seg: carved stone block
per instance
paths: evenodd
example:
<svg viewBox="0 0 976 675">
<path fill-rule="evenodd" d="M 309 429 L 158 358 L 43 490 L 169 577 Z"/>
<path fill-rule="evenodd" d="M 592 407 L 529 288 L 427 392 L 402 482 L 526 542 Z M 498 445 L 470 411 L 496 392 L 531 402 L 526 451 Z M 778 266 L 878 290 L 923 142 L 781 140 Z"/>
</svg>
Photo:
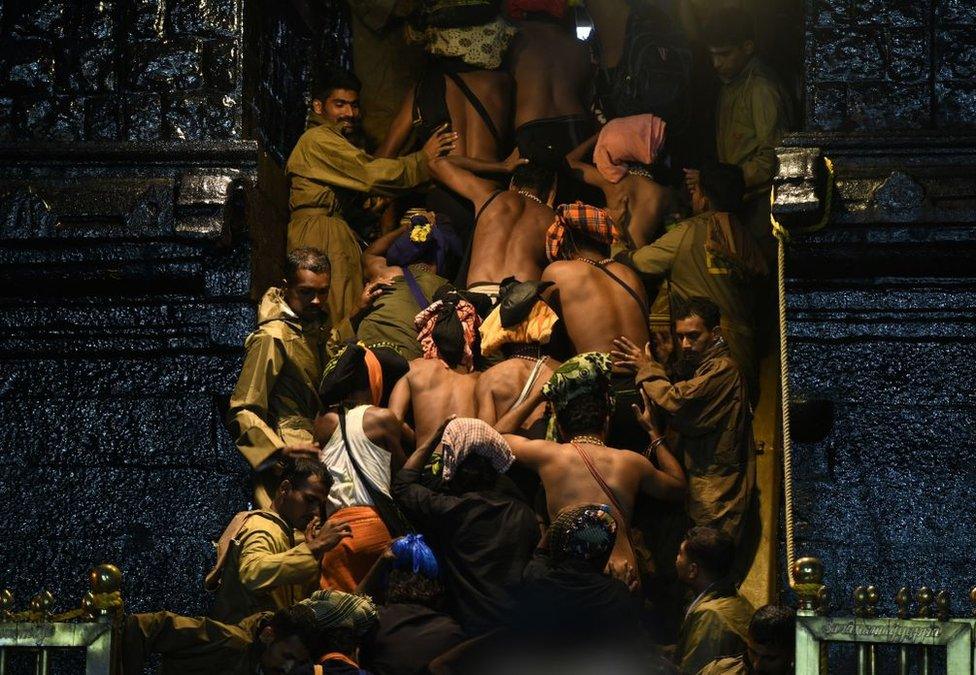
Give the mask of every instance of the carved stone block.
<svg viewBox="0 0 976 675">
<path fill-rule="evenodd" d="M 188 39 L 177 41 L 149 41 L 137 44 L 133 49 L 133 61 L 129 80 L 133 86 L 140 89 L 151 89 L 155 91 L 189 90 L 201 87 L 203 83 L 202 60 L 202 44 L 197 40 Z"/>
<path fill-rule="evenodd" d="M 220 35 L 234 35 L 240 28 L 240 0 L 170 0 L 170 17 L 173 33 L 183 35 L 201 35 L 205 36 Z"/>
<path fill-rule="evenodd" d="M 165 114 L 165 119 L 168 136 L 178 140 L 197 140 L 209 138 L 239 138 L 242 132 L 241 125 L 241 115 L 237 96 L 228 95 L 192 95 L 175 97 L 171 100 L 170 105 Z"/>
</svg>

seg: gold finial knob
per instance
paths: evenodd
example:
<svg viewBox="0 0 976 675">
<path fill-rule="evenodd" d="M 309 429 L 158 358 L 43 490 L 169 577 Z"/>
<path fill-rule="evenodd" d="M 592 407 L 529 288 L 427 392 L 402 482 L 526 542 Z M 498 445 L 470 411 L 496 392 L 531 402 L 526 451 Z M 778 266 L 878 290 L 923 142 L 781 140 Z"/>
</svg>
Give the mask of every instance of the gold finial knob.
<svg viewBox="0 0 976 675">
<path fill-rule="evenodd" d="M 11 620 L 14 609 L 14 594 L 8 589 L 4 589 L 0 594 L 0 622 L 6 622 Z"/>
<path fill-rule="evenodd" d="M 935 613 L 938 620 L 942 622 L 948 621 L 950 612 L 950 597 L 947 591 L 941 589 L 935 596 Z"/>
<path fill-rule="evenodd" d="M 91 585 L 91 589 L 94 594 L 104 594 L 118 592 L 121 588 L 121 572 L 117 566 L 110 564 L 101 564 L 92 569 L 89 575 Z"/>
<path fill-rule="evenodd" d="M 855 588 L 853 593 L 854 603 L 854 613 L 855 617 L 862 617 L 866 616 L 866 610 L 867 594 L 866 587 L 862 585 Z"/>
<path fill-rule="evenodd" d="M 976 617 L 976 587 L 974 587 L 970 590 L 969 597 L 971 604 L 971 612 L 974 617 Z"/>
<path fill-rule="evenodd" d="M 822 606 L 821 597 L 824 590 L 823 581 L 823 565 L 817 557 L 804 557 L 796 560 L 793 565 L 792 574 L 794 582 L 794 590 L 799 599 L 799 610 L 816 611 Z"/>
<path fill-rule="evenodd" d="M 930 606 L 933 600 L 933 593 L 928 587 L 924 586 L 918 590 L 916 597 L 919 604 L 918 613 L 919 618 L 930 618 L 931 614 L 931 610 Z"/>
<path fill-rule="evenodd" d="M 90 590 L 83 595 L 81 602 L 82 616 L 83 620 L 93 620 L 98 616 L 99 612 L 95 600 L 94 595 Z"/>
<path fill-rule="evenodd" d="M 900 588 L 895 597 L 895 602 L 898 607 L 898 619 L 908 619 L 910 615 L 910 593 L 907 587 Z"/>
<path fill-rule="evenodd" d="M 869 585 L 865 590 L 865 616 L 868 618 L 873 618 L 877 616 L 877 604 L 879 600 L 879 594 L 877 588 L 873 585 Z"/>
</svg>

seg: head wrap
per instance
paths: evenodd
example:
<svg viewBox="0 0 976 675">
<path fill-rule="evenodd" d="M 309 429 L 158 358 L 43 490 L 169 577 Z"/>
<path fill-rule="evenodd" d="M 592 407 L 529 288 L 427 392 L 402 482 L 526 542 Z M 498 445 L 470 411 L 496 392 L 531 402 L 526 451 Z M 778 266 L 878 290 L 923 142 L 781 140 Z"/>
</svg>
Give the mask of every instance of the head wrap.
<svg viewBox="0 0 976 675">
<path fill-rule="evenodd" d="M 499 474 L 506 472 L 515 460 L 511 449 L 500 433 L 482 420 L 471 418 L 457 418 L 447 424 L 442 439 L 443 477 L 445 481 L 450 481 L 455 473 L 458 466 L 469 456 L 473 454 L 483 456 Z"/>
<path fill-rule="evenodd" d="M 482 355 L 491 356 L 506 344 L 547 344 L 550 340 L 554 324 L 559 320 L 558 316 L 541 297 L 540 293 L 554 283 L 534 281 L 518 282 L 512 277 L 503 280 L 500 288 L 498 304 L 485 320 L 480 329 Z"/>
<path fill-rule="evenodd" d="M 742 170 L 738 165 L 720 163 L 711 163 L 701 167 L 699 174 L 699 189 L 708 197 L 713 210 L 721 212 L 734 212 L 741 209 L 745 186 Z"/>
<path fill-rule="evenodd" d="M 359 342 L 347 342 L 324 367 L 323 374 L 319 389 L 321 400 L 327 405 L 340 402 L 354 390 L 365 368 L 373 405 L 379 405 L 394 383 L 405 374 L 408 367 L 405 360 L 398 353 L 394 345 L 386 343 L 378 343 L 371 347 Z"/>
<path fill-rule="evenodd" d="M 563 247 L 567 229 L 575 230 L 600 243 L 610 244 L 619 239 L 620 235 L 615 225 L 604 209 L 585 204 L 578 201 L 573 204 L 564 204 L 557 207 L 555 211 L 555 219 L 546 232 L 547 257 L 551 261 L 558 259 Z"/>
<path fill-rule="evenodd" d="M 401 220 L 401 225 L 409 225 L 408 229 L 392 243 L 387 252 L 386 259 L 389 265 L 404 267 L 421 260 L 435 258 L 438 273 L 443 272 L 449 254 L 458 257 L 462 255 L 460 240 L 450 225 L 450 219 L 445 215 L 417 208 L 408 210 Z"/>
<path fill-rule="evenodd" d="M 608 395 L 612 364 L 608 354 L 601 352 L 588 352 L 576 356 L 563 363 L 553 374 L 548 382 L 543 386 L 542 393 L 549 403 L 549 419 L 547 431 L 547 440 L 558 441 L 559 437 L 556 419 L 556 414 L 578 399 L 585 397 L 604 397 Z"/>
<path fill-rule="evenodd" d="M 365 595 L 357 595 L 334 590 L 320 590 L 315 592 L 308 598 L 299 603 L 311 609 L 315 616 L 315 626 L 318 631 L 340 628 L 351 630 L 357 637 L 361 637 L 370 631 L 377 622 L 377 610 L 371 598 Z"/>
<path fill-rule="evenodd" d="M 650 114 L 643 114 L 613 119 L 604 126 L 599 135 L 593 154 L 594 163 L 602 176 L 611 183 L 618 183 L 628 172 L 627 163 L 653 164 L 664 141 L 666 123 L 660 118 Z"/>
<path fill-rule="evenodd" d="M 433 552 L 426 543 L 422 534 L 409 534 L 392 541 L 391 549 L 394 556 L 393 568 L 397 570 L 407 570 L 433 580 L 439 576 L 439 565 Z"/>
<path fill-rule="evenodd" d="M 415 316 L 414 325 L 418 332 L 418 337 L 425 359 L 439 359 L 451 366 L 462 365 L 470 372 L 474 367 L 474 355 L 473 348 L 480 324 L 480 319 L 474 306 L 455 295 L 434 302 Z"/>
<path fill-rule="evenodd" d="M 507 17 L 514 20 L 521 20 L 525 18 L 527 13 L 545 13 L 557 19 L 562 19 L 565 15 L 569 3 L 565 0 L 505 0 L 504 10 Z"/>
<path fill-rule="evenodd" d="M 595 503 L 566 507 L 559 512 L 550 525 L 548 538 L 550 554 L 555 559 L 575 558 L 604 564 L 611 553 L 616 541 L 617 523 L 608 505 Z"/>
<path fill-rule="evenodd" d="M 416 44 L 422 43 L 427 53 L 437 56 L 460 59 L 468 65 L 487 70 L 495 70 L 501 67 L 504 56 L 512 39 L 517 32 L 516 28 L 500 17 L 495 17 L 492 21 L 479 25 L 459 27 L 428 27 L 420 29 L 408 26 L 406 33 L 408 42 Z"/>
</svg>

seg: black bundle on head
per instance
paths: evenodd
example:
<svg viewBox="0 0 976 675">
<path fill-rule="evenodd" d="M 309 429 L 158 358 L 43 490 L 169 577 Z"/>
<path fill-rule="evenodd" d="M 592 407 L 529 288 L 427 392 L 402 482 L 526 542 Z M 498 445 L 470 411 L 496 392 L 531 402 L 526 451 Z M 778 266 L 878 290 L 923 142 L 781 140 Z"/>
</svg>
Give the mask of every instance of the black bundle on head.
<svg viewBox="0 0 976 675">
<path fill-rule="evenodd" d="M 464 328 L 456 312 L 456 301 L 445 299 L 438 313 L 432 336 L 442 359 L 452 368 L 460 364 L 465 354 L 465 343 Z"/>
<path fill-rule="evenodd" d="M 735 212 L 741 208 L 745 190 L 745 186 L 741 168 L 736 165 L 715 163 L 701 167 L 699 178 L 700 189 L 709 200 L 714 210 L 724 212 Z"/>
<path fill-rule="evenodd" d="M 535 304 L 541 299 L 541 293 L 555 284 L 552 282 L 530 281 L 519 282 L 513 277 L 508 277 L 501 282 L 499 292 L 499 313 L 502 327 L 507 329 L 518 325 L 527 319 Z"/>
<path fill-rule="evenodd" d="M 345 346 L 342 351 L 327 364 L 323 374 L 319 389 L 320 398 L 327 407 L 341 402 L 354 392 L 369 389 L 369 379 L 368 372 L 365 362 L 365 349 L 358 344 L 350 343 Z"/>
</svg>

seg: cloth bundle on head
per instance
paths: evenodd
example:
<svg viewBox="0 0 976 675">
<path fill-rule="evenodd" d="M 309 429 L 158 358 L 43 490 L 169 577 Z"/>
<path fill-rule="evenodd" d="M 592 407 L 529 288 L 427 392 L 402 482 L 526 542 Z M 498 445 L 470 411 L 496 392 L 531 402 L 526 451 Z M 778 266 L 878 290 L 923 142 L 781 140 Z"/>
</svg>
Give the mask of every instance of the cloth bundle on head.
<svg viewBox="0 0 976 675">
<path fill-rule="evenodd" d="M 450 225 L 450 220 L 447 216 L 422 209 L 414 208 L 407 211 L 401 220 L 401 225 L 409 225 L 408 229 L 391 244 L 386 255 L 387 264 L 404 267 L 419 261 L 434 259 L 438 273 L 443 273 L 448 255 L 459 257 L 463 254 L 460 240 Z"/>
<path fill-rule="evenodd" d="M 394 556 L 393 568 L 397 570 L 408 570 L 415 574 L 419 574 L 429 579 L 437 579 L 439 575 L 439 565 L 433 552 L 426 543 L 422 534 L 409 534 L 392 541 L 391 550 Z"/>
<path fill-rule="evenodd" d="M 365 595 L 357 595 L 335 590 L 319 590 L 312 593 L 310 597 L 298 603 L 309 608 L 315 615 L 315 627 L 319 631 L 342 629 L 350 630 L 357 638 L 365 635 L 378 623 L 377 610 L 371 598 Z"/>
<path fill-rule="evenodd" d="M 442 299 L 436 301 L 416 315 L 414 325 L 418 332 L 418 337 L 425 359 L 441 359 L 450 366 L 463 365 L 470 372 L 474 367 L 474 346 L 481 321 L 474 306 L 453 293 Z"/>
<path fill-rule="evenodd" d="M 355 391 L 364 382 L 364 374 L 370 390 L 372 405 L 380 405 L 383 399 L 388 396 L 392 387 L 409 369 L 407 362 L 398 353 L 397 346 L 390 343 L 378 343 L 368 346 L 360 342 L 347 342 L 329 361 L 324 368 L 319 388 L 320 398 L 325 405 L 332 405 L 340 402 Z"/>
<path fill-rule="evenodd" d="M 550 340 L 553 328 L 559 317 L 541 297 L 540 293 L 554 283 L 536 281 L 518 282 L 512 276 L 501 282 L 498 304 L 487 317 L 480 328 L 482 355 L 491 356 L 507 344 L 547 344 Z"/>
<path fill-rule="evenodd" d="M 635 163 L 647 165 L 653 164 L 664 141 L 666 123 L 660 118 L 650 114 L 644 114 L 612 119 L 604 126 L 599 135 L 593 154 L 594 163 L 602 176 L 611 183 L 618 183 L 628 172 L 628 163 Z"/>
<path fill-rule="evenodd" d="M 459 27 L 429 27 L 419 30 L 408 26 L 407 35 L 408 42 L 423 44 L 426 52 L 435 56 L 459 59 L 469 66 L 489 70 L 495 70 L 501 67 L 504 56 L 512 39 L 517 32 L 516 28 L 499 17 L 495 17 L 492 21 L 478 25 Z"/>
<path fill-rule="evenodd" d="M 565 16 L 567 8 L 572 3 L 565 0 L 505 0 L 504 8 L 506 16 L 511 19 L 518 20 L 524 19 L 528 13 L 545 13 L 557 19 L 561 19 Z"/>
<path fill-rule="evenodd" d="M 601 352 L 588 352 L 576 356 L 564 362 L 553 374 L 548 382 L 543 386 L 542 393 L 549 403 L 549 417 L 546 440 L 560 441 L 556 418 L 556 414 L 578 399 L 588 397 L 597 399 L 609 396 L 609 389 L 612 364 L 609 354 Z M 612 409 L 613 401 L 611 396 L 610 403 Z"/>
<path fill-rule="evenodd" d="M 617 523 L 608 505 L 593 503 L 567 507 L 559 512 L 550 525 L 548 537 L 550 555 L 557 560 L 572 558 L 590 561 L 605 561 L 611 553 L 616 543 Z"/>
<path fill-rule="evenodd" d="M 515 460 L 514 455 L 510 447 L 498 431 L 482 420 L 471 418 L 457 418 L 447 424 L 441 442 L 442 447 L 443 477 L 444 481 L 450 481 L 455 474 L 458 466 L 470 455 L 479 455 L 485 458 L 499 474 L 505 473 Z"/>
<path fill-rule="evenodd" d="M 547 256 L 550 261 L 557 260 L 563 250 L 568 230 L 574 230 L 579 232 L 598 243 L 609 245 L 620 239 L 620 234 L 614 222 L 603 209 L 577 201 L 572 204 L 564 204 L 557 207 L 555 211 L 555 219 L 546 232 L 546 246 Z"/>
</svg>

